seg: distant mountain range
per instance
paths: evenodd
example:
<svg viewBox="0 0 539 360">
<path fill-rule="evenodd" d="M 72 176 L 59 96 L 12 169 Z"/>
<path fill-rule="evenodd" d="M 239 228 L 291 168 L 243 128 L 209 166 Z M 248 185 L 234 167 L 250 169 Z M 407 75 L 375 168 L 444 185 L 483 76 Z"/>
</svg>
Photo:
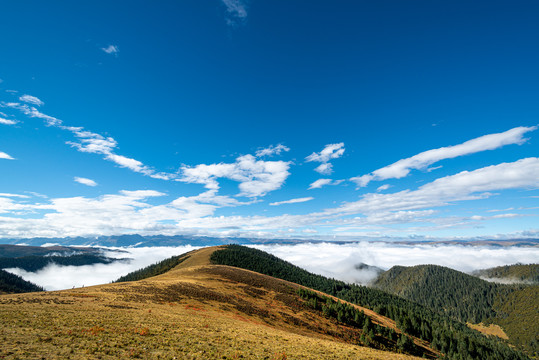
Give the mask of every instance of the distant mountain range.
<svg viewBox="0 0 539 360">
<path fill-rule="evenodd" d="M 54 244 L 62 246 L 95 246 L 118 247 L 141 247 L 164 246 L 180 246 L 184 245 L 201 246 L 211 246 L 231 244 L 249 245 L 250 244 L 289 244 L 330 242 L 340 244 L 350 243 L 360 241 L 365 241 L 366 239 L 335 240 L 310 238 L 282 239 L 257 238 L 239 237 L 215 237 L 188 235 L 176 235 L 172 236 L 164 235 L 157 235 L 147 236 L 136 234 L 122 235 L 87 237 L 43 238 L 25 238 L 9 239 L 11 238 L 0 239 L 0 243 L 9 244 L 21 244 L 35 246 L 41 246 L 45 244 Z M 448 240 L 430 241 L 405 240 L 399 241 L 380 239 L 370 239 L 370 241 L 379 242 L 388 242 L 400 244 L 419 245 L 417 244 L 430 245 L 463 245 L 478 246 L 482 245 L 495 246 L 528 246 L 539 247 L 539 239 L 530 239 L 493 240 L 479 240 L 475 239 L 465 240 Z"/>
</svg>

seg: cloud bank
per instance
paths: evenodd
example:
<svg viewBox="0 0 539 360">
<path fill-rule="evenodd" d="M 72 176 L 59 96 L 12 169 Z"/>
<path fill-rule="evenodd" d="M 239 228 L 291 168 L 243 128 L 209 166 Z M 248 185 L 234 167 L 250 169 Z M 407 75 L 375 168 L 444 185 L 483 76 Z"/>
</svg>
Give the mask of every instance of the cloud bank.
<svg viewBox="0 0 539 360">
<path fill-rule="evenodd" d="M 416 244 L 410 245 L 385 242 L 352 242 L 347 244 L 325 243 L 304 243 L 296 245 L 252 245 L 251 247 L 265 251 L 314 273 L 352 283 L 367 284 L 376 277 L 376 270 L 365 268 L 359 269 L 358 264 L 366 264 L 386 270 L 396 265 L 411 266 L 425 264 L 436 264 L 469 273 L 473 271 L 498 266 L 519 263 L 534 263 L 539 257 L 539 248 L 521 247 L 502 247 L 451 245 L 430 245 Z M 68 266 L 50 265 L 34 274 L 20 269 L 9 269 L 9 271 L 50 290 L 55 290 L 109 283 L 124 275 L 172 256 L 181 254 L 200 248 L 188 245 L 177 247 L 112 248 L 108 250 L 123 250 L 128 252 L 114 252 L 105 250 L 106 256 L 117 258 L 133 258 L 128 262 L 118 262 L 110 264 L 101 264 L 82 266 Z"/>
<path fill-rule="evenodd" d="M 118 258 L 132 258 L 128 261 L 121 261 L 110 264 L 100 264 L 80 266 L 71 266 L 49 265 L 37 272 L 28 272 L 18 268 L 4 269 L 18 275 L 29 281 L 44 287 L 47 291 L 69 289 L 75 287 L 89 286 L 109 283 L 131 272 L 145 267 L 170 257 L 182 254 L 199 248 L 188 245 L 187 246 L 173 247 L 129 248 L 108 248 L 111 250 L 122 250 L 127 252 L 119 252 L 105 251 L 104 255 L 109 257 Z"/>
<path fill-rule="evenodd" d="M 519 263 L 536 263 L 539 258 L 539 248 L 521 247 L 502 247 L 451 245 L 424 245 L 418 244 L 410 245 L 380 242 L 362 242 L 345 244 L 325 243 L 289 245 L 257 245 L 249 246 L 265 251 L 314 273 L 352 283 L 367 284 L 375 278 L 377 272 L 370 270 L 364 271 L 357 269 L 356 265 L 363 263 L 387 270 L 395 265 L 410 266 L 425 264 L 433 264 L 447 267 L 468 273 L 477 270 L 498 266 Z"/>
</svg>

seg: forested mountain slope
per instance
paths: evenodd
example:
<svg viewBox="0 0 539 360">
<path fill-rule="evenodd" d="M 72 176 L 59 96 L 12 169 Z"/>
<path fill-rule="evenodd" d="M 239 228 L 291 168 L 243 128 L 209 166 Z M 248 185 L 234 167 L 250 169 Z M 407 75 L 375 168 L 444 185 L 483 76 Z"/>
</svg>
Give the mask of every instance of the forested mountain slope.
<svg viewBox="0 0 539 360">
<path fill-rule="evenodd" d="M 77 255 L 61 256 L 26 256 L 13 258 L 9 257 L 0 257 L 0 269 L 15 268 L 19 268 L 31 272 L 36 272 L 46 267 L 47 265 L 52 264 L 67 266 L 77 266 L 99 264 L 109 264 L 116 261 L 121 261 L 126 259 L 112 259 L 101 255 L 87 254 L 75 254 Z"/>
<path fill-rule="evenodd" d="M 349 284 L 310 273 L 276 257 L 258 250 L 236 245 L 228 245 L 222 250 L 213 252 L 211 259 L 213 263 L 240 267 L 286 280 L 312 288 L 373 310 L 396 321 L 397 327 L 404 332 L 427 341 L 449 359 L 487 359 L 509 359 L 526 358 L 521 354 L 515 351 L 502 342 L 495 339 L 489 339 L 470 329 L 464 324 L 438 312 L 429 309 L 416 303 L 380 290 Z"/>
<path fill-rule="evenodd" d="M 17 293 L 32 292 L 43 291 L 45 290 L 41 287 L 25 280 L 19 276 L 0 269 L 0 294 L 8 293 Z"/>
<path fill-rule="evenodd" d="M 449 268 L 433 265 L 420 265 L 411 267 L 395 266 L 378 277 L 373 286 L 377 288 L 416 302 L 436 311 L 443 313 L 464 322 L 478 323 L 483 322 L 501 325 L 508 336 L 511 343 L 524 349 L 530 354 L 536 354 L 538 350 L 537 346 L 536 335 L 539 331 L 539 315 L 537 311 L 539 307 L 538 286 L 507 285 L 490 282 L 481 279 Z"/>
<path fill-rule="evenodd" d="M 465 322 L 478 323 L 496 315 L 493 309 L 494 301 L 500 291 L 511 292 L 511 288 L 488 282 L 467 274 L 445 267 L 434 265 L 419 265 L 414 267 L 395 266 L 380 275 L 372 285 L 376 288 L 411 300 L 433 309 L 439 310 L 452 317 Z"/>
</svg>

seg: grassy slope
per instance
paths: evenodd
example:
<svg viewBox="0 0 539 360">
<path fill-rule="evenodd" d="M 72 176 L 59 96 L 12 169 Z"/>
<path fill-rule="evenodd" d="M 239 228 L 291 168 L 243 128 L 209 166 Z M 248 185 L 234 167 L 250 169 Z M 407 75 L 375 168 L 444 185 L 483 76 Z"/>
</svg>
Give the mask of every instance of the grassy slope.
<svg viewBox="0 0 539 360">
<path fill-rule="evenodd" d="M 62 291 L 0 296 L 1 339 L 0 358 L 41 358 L 104 359 L 133 358 L 232 359 L 236 358 L 261 359 L 413 359 L 413 357 L 352 345 L 348 341 L 358 335 L 353 330 L 306 308 L 294 290 L 297 285 L 237 268 L 209 265 L 209 257 L 216 248 L 206 248 L 194 253 L 187 259 L 167 273 L 140 281 L 117 283 Z M 380 321 L 390 321 L 379 316 Z"/>
<path fill-rule="evenodd" d="M 373 285 L 378 288 L 417 302 L 432 309 L 442 309 L 447 314 L 462 321 L 494 323 L 502 327 L 512 344 L 519 346 L 533 356 L 537 354 L 538 348 L 535 337 L 539 332 L 539 286 L 510 286 L 491 283 L 455 270 L 433 265 L 422 265 L 411 267 L 395 266 L 380 276 Z"/>
</svg>

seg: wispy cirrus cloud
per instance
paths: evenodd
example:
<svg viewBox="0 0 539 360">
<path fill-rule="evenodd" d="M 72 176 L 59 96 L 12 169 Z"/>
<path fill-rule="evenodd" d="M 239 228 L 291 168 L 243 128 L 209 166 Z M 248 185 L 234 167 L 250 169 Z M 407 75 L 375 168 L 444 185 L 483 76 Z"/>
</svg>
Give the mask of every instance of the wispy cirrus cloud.
<svg viewBox="0 0 539 360">
<path fill-rule="evenodd" d="M 62 123 L 62 121 L 54 117 L 45 114 L 41 112 L 34 107 L 28 106 L 27 104 L 23 104 L 16 102 L 1 102 L 0 105 L 2 107 L 12 108 L 20 111 L 24 114 L 32 118 L 39 118 L 45 120 L 46 126 L 60 126 Z"/>
<path fill-rule="evenodd" d="M 226 16 L 226 20 L 228 25 L 236 25 L 246 20 L 248 14 L 247 11 L 247 2 L 244 0 L 221 0 L 225 6 L 227 15 Z"/>
<path fill-rule="evenodd" d="M 318 162 L 322 163 L 314 170 L 324 175 L 328 175 L 333 172 L 332 165 L 330 162 L 331 160 L 336 159 L 342 156 L 345 152 L 344 143 L 340 143 L 330 144 L 326 145 L 322 151 L 318 153 L 315 152 L 305 158 L 306 162 Z"/>
<path fill-rule="evenodd" d="M 0 124 L 7 125 L 13 125 L 17 124 L 17 121 L 13 120 L 7 119 L 0 117 Z"/>
<path fill-rule="evenodd" d="M 288 152 L 290 149 L 288 147 L 281 144 L 277 144 L 279 145 L 273 145 L 263 149 L 257 150 L 255 154 L 257 158 L 258 157 L 271 156 L 275 155 L 279 155 L 283 152 Z"/>
<path fill-rule="evenodd" d="M 385 184 L 380 186 L 376 189 L 377 192 L 384 191 L 390 188 L 392 186 L 388 184 Z"/>
<path fill-rule="evenodd" d="M 270 203 L 269 205 L 274 206 L 280 206 L 278 205 L 288 204 L 301 203 L 313 200 L 315 198 L 313 197 L 304 197 L 302 198 L 298 198 L 282 201 Z"/>
<path fill-rule="evenodd" d="M 536 130 L 537 126 L 528 127 L 520 126 L 501 133 L 489 134 L 473 139 L 457 145 L 429 150 L 418 154 L 409 158 L 402 159 L 392 164 L 374 171 L 372 173 L 360 176 L 349 179 L 354 182 L 360 187 L 366 186 L 369 182 L 390 179 L 398 179 L 407 176 L 412 169 L 421 170 L 425 170 L 431 165 L 439 161 L 484 151 L 497 149 L 506 145 L 515 144 L 520 145 L 527 141 L 523 134 Z"/>
<path fill-rule="evenodd" d="M 86 178 L 80 177 L 74 177 L 74 181 L 76 182 L 87 186 L 94 187 L 98 185 L 94 180 Z"/>
<path fill-rule="evenodd" d="M 115 45 L 109 45 L 106 47 L 101 48 L 102 51 L 108 54 L 117 55 L 119 52 L 119 47 Z"/>
<path fill-rule="evenodd" d="M 326 178 L 321 178 L 323 179 L 319 179 L 310 184 L 308 190 L 314 189 L 321 188 L 324 186 L 331 185 L 337 185 L 341 184 L 344 180 L 334 180 Z"/>
<path fill-rule="evenodd" d="M 127 168 L 133 171 L 156 179 L 169 180 L 175 176 L 171 174 L 159 173 L 135 159 L 113 153 L 118 143 L 111 137 L 105 137 L 99 134 L 84 130 L 83 128 L 73 127 L 61 127 L 64 129 L 71 131 L 79 140 L 79 142 L 68 141 L 67 143 L 82 152 L 100 154 L 104 155 L 105 159 L 113 162 L 121 167 Z"/>
<path fill-rule="evenodd" d="M 539 188 L 539 158 L 531 157 L 512 162 L 493 165 L 470 171 L 465 171 L 437 179 L 414 190 L 406 190 L 395 193 L 382 194 L 376 193 L 367 194 L 359 201 L 347 203 L 337 208 L 326 211 L 330 213 L 354 214 L 359 213 L 370 213 L 384 211 L 408 210 L 443 206 L 454 201 L 475 200 L 492 196 L 491 191 L 524 188 L 534 189 Z"/>
<path fill-rule="evenodd" d="M 29 196 L 25 195 L 18 194 L 6 193 L 0 193 L 0 197 L 7 197 L 24 198 L 29 198 Z"/>
<path fill-rule="evenodd" d="M 175 174 L 170 174 L 157 172 L 150 167 L 135 159 L 120 155 L 114 152 L 118 145 L 115 139 L 111 137 L 105 137 L 99 134 L 86 130 L 82 127 L 66 126 L 63 121 L 59 119 L 41 112 L 34 107 L 16 102 L 1 102 L 0 106 L 19 110 L 24 114 L 32 118 L 39 118 L 45 121 L 45 125 L 71 132 L 79 141 L 67 141 L 66 143 L 81 152 L 91 153 L 104 155 L 105 159 L 130 170 L 156 179 L 169 180 L 175 178 Z M 40 106 L 44 104 L 39 98 L 28 95 L 23 95 L 18 99 Z"/>
<path fill-rule="evenodd" d="M 38 98 L 37 97 L 25 94 L 21 96 L 20 95 L 19 100 L 23 102 L 29 103 L 36 106 L 40 106 L 44 105 L 44 102 Z"/>
</svg>

